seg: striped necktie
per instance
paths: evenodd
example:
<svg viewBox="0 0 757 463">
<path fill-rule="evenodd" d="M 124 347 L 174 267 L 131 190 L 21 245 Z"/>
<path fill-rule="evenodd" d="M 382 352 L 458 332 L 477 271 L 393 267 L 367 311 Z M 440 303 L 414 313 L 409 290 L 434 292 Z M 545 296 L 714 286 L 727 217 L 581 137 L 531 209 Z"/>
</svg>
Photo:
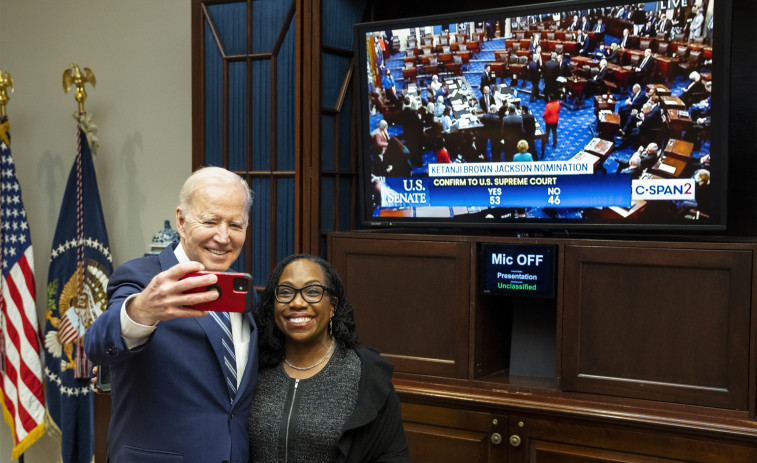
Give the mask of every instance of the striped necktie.
<svg viewBox="0 0 757 463">
<path fill-rule="evenodd" d="M 236 360 L 233 339 L 232 340 L 230 317 L 229 312 L 209 312 L 210 315 L 220 327 L 222 334 L 221 340 L 223 348 L 224 367 L 223 368 L 231 400 L 234 399 L 237 387 L 237 383 Z"/>
</svg>

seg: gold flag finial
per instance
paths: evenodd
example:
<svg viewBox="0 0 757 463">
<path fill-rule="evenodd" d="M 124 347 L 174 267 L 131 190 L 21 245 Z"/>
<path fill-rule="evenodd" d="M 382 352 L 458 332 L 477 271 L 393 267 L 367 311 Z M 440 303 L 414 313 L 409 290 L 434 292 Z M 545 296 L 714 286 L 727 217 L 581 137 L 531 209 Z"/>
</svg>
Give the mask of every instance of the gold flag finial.
<svg viewBox="0 0 757 463">
<path fill-rule="evenodd" d="M 83 68 L 84 72 L 82 73 L 78 65 L 72 62 L 71 68 L 65 70 L 62 77 L 63 89 L 67 94 L 72 85 L 76 85 L 76 90 L 75 99 L 78 103 L 79 114 L 84 113 L 84 103 L 87 97 L 87 94 L 85 90 L 85 84 L 90 83 L 94 89 L 96 85 L 95 74 L 87 67 Z"/>
<path fill-rule="evenodd" d="M 14 90 L 13 85 L 13 79 L 10 73 L 0 70 L 0 117 L 6 117 L 6 105 L 9 101 L 9 96 L 7 90 L 9 86 L 12 94 Z"/>
</svg>

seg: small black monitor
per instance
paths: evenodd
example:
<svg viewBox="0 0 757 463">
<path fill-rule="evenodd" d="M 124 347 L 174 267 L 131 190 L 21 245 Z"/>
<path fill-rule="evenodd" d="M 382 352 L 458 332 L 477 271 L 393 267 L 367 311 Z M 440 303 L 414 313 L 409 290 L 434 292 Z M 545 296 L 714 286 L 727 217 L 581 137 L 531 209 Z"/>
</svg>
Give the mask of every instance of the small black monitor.
<svg viewBox="0 0 757 463">
<path fill-rule="evenodd" d="M 556 247 L 552 245 L 533 245 L 511 244 L 506 245 L 490 244 L 482 244 L 480 256 L 481 274 L 481 294 L 488 295 L 513 296 L 547 298 L 552 298 L 555 294 L 555 261 Z"/>
</svg>

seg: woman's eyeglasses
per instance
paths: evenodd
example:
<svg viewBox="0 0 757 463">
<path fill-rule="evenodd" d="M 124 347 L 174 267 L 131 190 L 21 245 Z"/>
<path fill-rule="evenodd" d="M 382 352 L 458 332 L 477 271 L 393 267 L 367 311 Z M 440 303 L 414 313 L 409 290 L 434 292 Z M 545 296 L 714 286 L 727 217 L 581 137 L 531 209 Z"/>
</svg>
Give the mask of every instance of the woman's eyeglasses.
<svg viewBox="0 0 757 463">
<path fill-rule="evenodd" d="M 313 284 L 305 286 L 301 288 L 295 288 L 289 285 L 281 284 L 274 287 L 274 292 L 276 300 L 281 303 L 288 303 L 294 300 L 298 292 L 307 303 L 317 303 L 321 301 L 326 291 L 330 291 L 328 287 L 318 284 Z"/>
</svg>

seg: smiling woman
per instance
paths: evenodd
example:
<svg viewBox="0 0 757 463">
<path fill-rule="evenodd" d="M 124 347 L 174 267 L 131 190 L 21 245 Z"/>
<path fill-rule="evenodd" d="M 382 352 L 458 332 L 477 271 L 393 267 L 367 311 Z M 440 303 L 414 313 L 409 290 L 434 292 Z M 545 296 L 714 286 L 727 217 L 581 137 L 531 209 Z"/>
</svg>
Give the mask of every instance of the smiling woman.
<svg viewBox="0 0 757 463">
<path fill-rule="evenodd" d="M 255 314 L 259 332 L 260 371 L 257 389 L 248 424 L 251 448 L 251 462 L 365 462 L 382 461 L 405 462 L 409 460 L 398 398 L 391 382 L 392 366 L 374 351 L 358 346 L 352 307 L 346 299 L 343 283 L 331 265 L 319 257 L 308 255 L 293 255 L 280 262 L 272 273 Z"/>
</svg>

